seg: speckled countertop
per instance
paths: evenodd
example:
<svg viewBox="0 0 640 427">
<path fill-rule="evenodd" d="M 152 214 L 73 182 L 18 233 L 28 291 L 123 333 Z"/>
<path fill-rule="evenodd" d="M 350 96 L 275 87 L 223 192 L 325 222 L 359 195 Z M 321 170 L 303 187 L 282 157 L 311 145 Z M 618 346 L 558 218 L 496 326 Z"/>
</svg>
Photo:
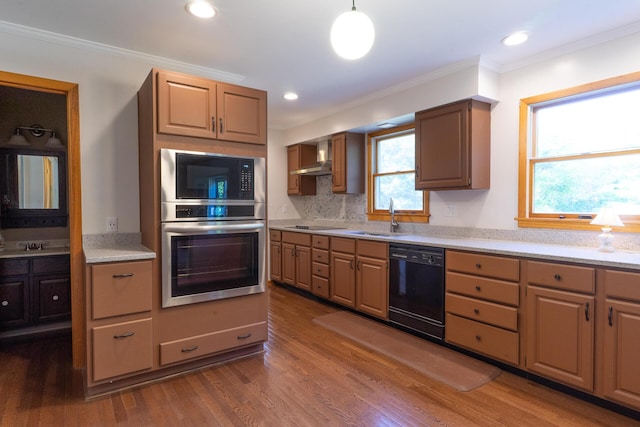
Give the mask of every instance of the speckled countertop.
<svg viewBox="0 0 640 427">
<path fill-rule="evenodd" d="M 83 235 L 83 250 L 85 257 L 86 263 L 90 264 L 99 263 L 153 259 L 156 257 L 156 253 L 152 251 L 140 243 L 140 233 L 113 233 L 115 234 L 97 235 Z"/>
<path fill-rule="evenodd" d="M 292 231 L 333 236 L 384 241 L 394 243 L 441 247 L 446 249 L 469 250 L 493 254 L 567 262 L 578 263 L 614 268 L 640 270 L 640 252 L 623 251 L 619 250 L 613 253 L 598 252 L 597 247 L 585 247 L 503 240 L 483 239 L 459 237 L 436 237 L 423 234 L 372 232 L 366 232 L 349 228 L 345 229 L 312 230 L 296 229 L 289 225 L 279 224 L 269 226 L 269 228 L 284 231 Z"/>
</svg>

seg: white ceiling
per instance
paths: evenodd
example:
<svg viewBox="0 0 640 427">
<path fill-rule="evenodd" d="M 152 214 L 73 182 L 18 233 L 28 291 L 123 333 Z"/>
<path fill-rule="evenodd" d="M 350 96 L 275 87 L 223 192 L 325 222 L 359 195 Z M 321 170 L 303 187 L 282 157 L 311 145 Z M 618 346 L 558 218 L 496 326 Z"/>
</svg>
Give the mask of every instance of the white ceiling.
<svg viewBox="0 0 640 427">
<path fill-rule="evenodd" d="M 191 17 L 184 10 L 185 0 L 2 0 L 0 22 L 11 23 L 181 62 L 223 73 L 235 83 L 267 90 L 269 94 L 269 126 L 284 129 L 321 117 L 363 97 L 421 77 L 443 67 L 463 61 L 478 58 L 500 71 L 514 68 L 534 58 L 640 30 L 640 0 L 396 0 L 356 0 L 356 8 L 371 17 L 376 31 L 376 41 L 368 55 L 357 61 L 342 60 L 331 50 L 329 35 L 331 25 L 338 15 L 351 9 L 351 0 L 212 0 L 220 14 L 207 21 Z M 525 30 L 531 35 L 527 44 L 517 47 L 504 47 L 499 41 L 514 30 Z M 282 94 L 289 90 L 298 91 L 300 98 L 293 102 L 284 101 Z"/>
</svg>

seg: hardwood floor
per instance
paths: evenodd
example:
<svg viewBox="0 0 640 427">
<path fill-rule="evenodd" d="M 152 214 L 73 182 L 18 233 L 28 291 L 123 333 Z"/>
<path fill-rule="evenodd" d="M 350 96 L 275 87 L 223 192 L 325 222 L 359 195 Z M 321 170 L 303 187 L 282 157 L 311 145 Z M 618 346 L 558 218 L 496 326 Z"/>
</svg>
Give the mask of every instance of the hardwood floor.
<svg viewBox="0 0 640 427">
<path fill-rule="evenodd" d="M 270 287 L 270 334 L 262 354 L 203 369 L 85 401 L 79 373 L 71 368 L 71 337 L 49 338 L 33 342 L 0 344 L 0 414 L 2 426 L 344 426 L 618 426 L 640 426 L 640 422 L 504 372 L 494 381 L 470 392 L 459 392 L 331 332 L 312 322 L 315 317 L 337 309 L 277 287 Z"/>
</svg>

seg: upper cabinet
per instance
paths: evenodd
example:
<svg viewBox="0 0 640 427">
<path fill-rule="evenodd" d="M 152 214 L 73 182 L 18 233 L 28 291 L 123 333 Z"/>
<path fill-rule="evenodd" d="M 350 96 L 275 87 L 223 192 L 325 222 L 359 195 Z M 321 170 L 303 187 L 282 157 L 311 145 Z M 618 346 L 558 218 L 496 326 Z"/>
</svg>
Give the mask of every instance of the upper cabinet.
<svg viewBox="0 0 640 427">
<path fill-rule="evenodd" d="M 263 91 L 171 72 L 157 71 L 157 91 L 158 132 L 170 134 L 255 144 L 266 144 L 267 136 L 267 93 Z"/>
<path fill-rule="evenodd" d="M 287 153 L 288 171 L 287 179 L 288 183 L 287 190 L 288 195 L 316 195 L 316 176 L 293 175 L 289 172 L 300 169 L 304 166 L 309 165 L 315 162 L 317 157 L 317 146 L 308 144 L 298 144 L 287 147 Z"/>
<path fill-rule="evenodd" d="M 364 192 L 364 135 L 355 133 L 346 132 L 338 134 L 332 136 L 332 193 L 352 193 L 359 194 Z"/>
<path fill-rule="evenodd" d="M 416 134 L 416 190 L 487 189 L 490 185 L 490 104 L 474 100 L 466 100 L 418 112 L 415 116 Z"/>
</svg>

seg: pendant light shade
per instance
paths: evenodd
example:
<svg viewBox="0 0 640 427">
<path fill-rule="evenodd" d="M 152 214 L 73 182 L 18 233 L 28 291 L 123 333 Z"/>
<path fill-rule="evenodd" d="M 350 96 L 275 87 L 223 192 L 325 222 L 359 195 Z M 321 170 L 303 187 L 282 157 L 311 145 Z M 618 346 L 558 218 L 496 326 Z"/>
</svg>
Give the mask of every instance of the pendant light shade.
<svg viewBox="0 0 640 427">
<path fill-rule="evenodd" d="M 368 53 L 372 46 L 375 38 L 375 32 L 373 24 L 369 17 L 363 13 L 356 10 L 355 4 L 354 0 L 352 10 L 341 14 L 335 21 L 331 30 L 331 43 L 336 53 L 340 56 L 346 59 L 351 60 L 359 59 Z"/>
</svg>

